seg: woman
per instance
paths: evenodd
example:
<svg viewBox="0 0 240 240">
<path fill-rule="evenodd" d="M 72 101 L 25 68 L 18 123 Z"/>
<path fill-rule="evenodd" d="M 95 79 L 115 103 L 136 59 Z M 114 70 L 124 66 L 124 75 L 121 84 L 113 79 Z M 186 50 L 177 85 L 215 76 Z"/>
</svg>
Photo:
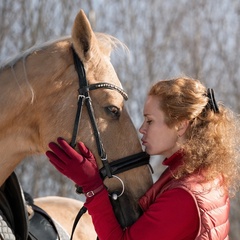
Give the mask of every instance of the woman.
<svg viewBox="0 0 240 240">
<path fill-rule="evenodd" d="M 131 227 L 122 230 L 114 215 L 109 199 L 108 194 L 98 173 L 94 157 L 82 142 L 78 143 L 80 154 L 71 148 L 66 141 L 61 138 L 57 139 L 59 144 L 53 143 L 48 144 L 51 150 L 46 153 L 53 165 L 61 172 L 82 187 L 87 196 L 89 191 L 94 191 L 94 197 L 87 197 L 85 206 L 92 218 L 99 239 L 108 240 L 132 239 L 137 240 L 157 239 L 166 240 L 221 239 L 228 239 L 229 225 L 229 190 L 235 190 L 239 179 L 237 160 L 239 156 L 238 148 L 239 144 L 238 121 L 232 112 L 221 104 L 216 103 L 212 89 L 206 89 L 200 81 L 187 78 L 178 78 L 172 80 L 158 81 L 150 90 L 144 108 L 144 121 L 140 129 L 142 136 L 142 143 L 145 147 L 148 154 L 153 155 L 161 155 L 165 157 L 163 165 L 169 166 L 156 182 L 139 201 L 144 213 Z"/>
</svg>

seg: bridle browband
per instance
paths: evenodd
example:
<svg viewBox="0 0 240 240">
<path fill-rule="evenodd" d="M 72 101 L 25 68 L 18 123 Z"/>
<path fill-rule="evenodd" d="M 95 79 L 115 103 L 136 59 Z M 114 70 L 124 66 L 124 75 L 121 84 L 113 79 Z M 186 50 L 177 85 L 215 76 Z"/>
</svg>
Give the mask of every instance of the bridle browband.
<svg viewBox="0 0 240 240">
<path fill-rule="evenodd" d="M 77 71 L 79 81 L 79 85 L 78 106 L 74 124 L 73 132 L 72 137 L 70 144 L 74 149 L 76 145 L 76 140 L 78 132 L 82 109 L 84 103 L 85 103 L 90 119 L 99 155 L 104 166 L 100 169 L 100 173 L 103 179 L 107 177 L 111 178 L 115 174 L 135 168 L 144 165 L 149 164 L 149 155 L 144 152 L 142 152 L 114 161 L 110 163 L 108 162 L 107 155 L 103 147 L 100 135 L 95 118 L 94 111 L 92 105 L 90 96 L 89 91 L 98 89 L 102 88 L 114 90 L 118 91 L 123 97 L 127 101 L 128 97 L 125 91 L 119 87 L 113 84 L 109 83 L 98 83 L 89 85 L 86 76 L 84 66 L 77 54 L 72 46 L 73 57 L 76 71 Z"/>
</svg>

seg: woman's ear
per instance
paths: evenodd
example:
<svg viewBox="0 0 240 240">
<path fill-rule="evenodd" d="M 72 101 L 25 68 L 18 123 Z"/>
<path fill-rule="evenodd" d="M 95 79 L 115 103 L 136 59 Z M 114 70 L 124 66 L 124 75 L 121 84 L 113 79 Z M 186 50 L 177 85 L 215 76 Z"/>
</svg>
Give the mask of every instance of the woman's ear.
<svg viewBox="0 0 240 240">
<path fill-rule="evenodd" d="M 189 121 L 188 120 L 184 120 L 180 122 L 179 122 L 176 127 L 178 137 L 182 137 L 185 133 L 189 125 Z"/>
</svg>

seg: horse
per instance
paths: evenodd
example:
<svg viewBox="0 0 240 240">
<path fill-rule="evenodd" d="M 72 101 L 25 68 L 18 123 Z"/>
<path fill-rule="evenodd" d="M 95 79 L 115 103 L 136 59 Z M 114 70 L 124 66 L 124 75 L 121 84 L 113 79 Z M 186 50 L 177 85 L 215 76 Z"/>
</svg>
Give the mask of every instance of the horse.
<svg viewBox="0 0 240 240">
<path fill-rule="evenodd" d="M 59 223 L 62 228 L 67 232 L 68 236 L 70 236 L 75 218 L 78 212 L 83 206 L 83 202 L 78 200 L 64 197 L 54 196 L 46 196 L 48 197 L 35 198 L 34 200 L 35 204 L 45 210 L 53 219 L 55 223 Z M 74 231 L 73 239 L 88 240 L 96 240 L 97 235 L 94 229 L 90 215 L 86 213 L 81 217 L 79 221 L 75 233 Z"/>
<path fill-rule="evenodd" d="M 83 10 L 80 10 L 74 21 L 71 36 L 62 38 L 33 47 L 13 59 L 0 68 L 0 105 L 1 109 L 0 124 L 0 186 L 3 187 L 6 181 L 21 161 L 30 155 L 43 154 L 48 150 L 48 143 L 60 136 L 74 144 L 79 141 L 83 141 L 96 157 L 98 166 L 101 171 L 113 205 L 116 216 L 122 226 L 131 225 L 141 214 L 141 210 L 138 205 L 138 200 L 152 184 L 152 176 L 147 163 L 142 164 L 142 148 L 136 130 L 128 113 L 124 101 L 128 98 L 111 63 L 110 55 L 114 47 L 119 45 L 120 41 L 113 37 L 106 34 L 93 32 L 92 28 Z M 79 201 L 58 197 L 44 197 L 36 200 L 36 204 L 40 206 L 67 229 L 69 235 L 71 230 L 67 225 L 71 226 L 78 210 L 83 204 Z M 89 233 L 94 230 L 90 219 L 87 214 L 81 221 L 90 227 L 76 228 L 76 239 L 87 240 L 95 238 L 96 234 Z M 88 80 L 85 87 L 79 82 L 80 74 Z M 84 104 L 87 99 L 92 111 Z M 76 61 L 81 64 L 79 71 Z M 131 163 L 131 168 L 127 165 Z"/>
</svg>

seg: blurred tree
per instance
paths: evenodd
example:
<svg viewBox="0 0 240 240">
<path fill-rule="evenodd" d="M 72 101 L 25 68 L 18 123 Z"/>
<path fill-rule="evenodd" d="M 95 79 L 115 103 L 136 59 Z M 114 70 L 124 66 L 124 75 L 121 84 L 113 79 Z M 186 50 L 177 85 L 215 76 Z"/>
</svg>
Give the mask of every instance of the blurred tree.
<svg viewBox="0 0 240 240">
<path fill-rule="evenodd" d="M 240 39 L 240 0 L 219 1 L 207 0 L 192 1 L 184 0 L 175 1 L 151 0 L 147 1 L 129 0 L 119 1 L 107 0 L 69 1 L 65 0 L 39 1 L 24 0 L 14 1 L 0 1 L 0 61 L 3 62 L 7 58 L 36 44 L 65 35 L 70 35 L 73 21 L 80 8 L 84 9 L 90 20 L 93 28 L 97 31 L 111 34 L 123 41 L 130 49 L 130 53 L 126 55 L 119 51 L 113 54 L 112 59 L 116 70 L 130 98 L 128 105 L 129 111 L 137 128 L 141 125 L 142 117 L 142 108 L 149 86 L 154 82 L 160 79 L 171 78 L 183 74 L 202 80 L 206 85 L 215 89 L 217 100 L 221 100 L 235 111 L 240 113 L 240 105 L 238 100 L 240 85 L 239 77 L 240 73 L 239 51 Z M 75 197 L 73 184 L 54 170 L 46 160 L 45 156 L 28 158 L 18 167 L 17 172 L 25 188 L 35 196 L 56 195 Z M 234 240 L 240 236 L 240 224 L 238 218 L 240 214 L 239 195 L 232 200 L 231 211 L 231 231 L 230 238 Z M 157 160 L 152 160 L 157 174 L 163 170 Z"/>
</svg>

